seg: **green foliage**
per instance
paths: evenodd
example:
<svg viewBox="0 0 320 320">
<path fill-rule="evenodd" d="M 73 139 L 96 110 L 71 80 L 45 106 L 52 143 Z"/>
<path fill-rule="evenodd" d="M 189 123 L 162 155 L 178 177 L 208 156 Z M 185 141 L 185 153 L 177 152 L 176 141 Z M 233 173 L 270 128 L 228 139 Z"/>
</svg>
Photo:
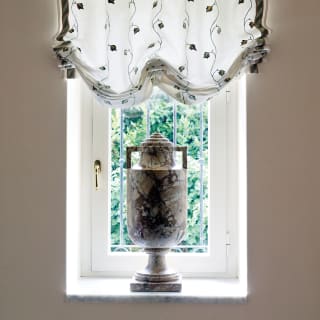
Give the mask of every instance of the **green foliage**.
<svg viewBox="0 0 320 320">
<path fill-rule="evenodd" d="M 201 143 L 200 138 L 200 106 L 195 105 L 191 106 L 177 105 L 176 109 L 177 123 L 177 145 L 184 145 L 188 146 L 188 197 L 187 230 L 185 239 L 181 245 L 200 245 L 200 147 Z M 147 103 L 149 103 L 150 121 L 150 133 L 159 132 L 173 142 L 173 117 L 174 113 L 173 109 L 174 103 L 167 95 L 157 91 L 148 102 L 137 107 L 122 111 L 123 115 L 123 136 L 124 140 L 123 155 L 125 159 L 125 151 L 127 146 L 131 146 L 140 145 L 142 141 L 146 138 L 147 126 L 146 113 L 147 115 Z M 112 110 L 112 132 L 111 139 L 112 143 L 111 204 L 111 241 L 112 245 L 120 245 L 120 128 L 121 110 Z M 208 157 L 208 120 L 207 107 L 203 107 L 203 157 L 204 161 L 203 188 L 203 226 L 204 244 L 207 244 L 208 236 L 208 215 L 207 217 L 208 183 L 207 165 Z M 128 236 L 126 225 L 126 171 L 124 168 L 123 173 L 124 182 L 123 191 L 123 232 L 124 244 L 132 244 Z"/>
</svg>

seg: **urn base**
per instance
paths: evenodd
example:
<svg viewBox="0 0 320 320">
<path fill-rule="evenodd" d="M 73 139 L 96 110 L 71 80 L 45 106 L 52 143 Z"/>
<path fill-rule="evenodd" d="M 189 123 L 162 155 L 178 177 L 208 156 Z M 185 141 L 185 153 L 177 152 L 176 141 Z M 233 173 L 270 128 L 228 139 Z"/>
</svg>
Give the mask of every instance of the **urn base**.
<svg viewBox="0 0 320 320">
<path fill-rule="evenodd" d="M 167 267 L 165 256 L 169 249 L 151 248 L 146 248 L 145 251 L 149 257 L 147 266 L 143 270 L 136 272 L 130 285 L 131 291 L 136 292 L 180 292 L 182 287 L 181 284 L 181 277 L 178 273 L 171 269 Z"/>
<path fill-rule="evenodd" d="M 137 281 L 134 276 L 130 284 L 130 290 L 133 292 L 180 292 L 182 288 L 181 279 L 179 275 L 178 280 L 174 281 L 164 282 L 147 282 Z"/>
</svg>

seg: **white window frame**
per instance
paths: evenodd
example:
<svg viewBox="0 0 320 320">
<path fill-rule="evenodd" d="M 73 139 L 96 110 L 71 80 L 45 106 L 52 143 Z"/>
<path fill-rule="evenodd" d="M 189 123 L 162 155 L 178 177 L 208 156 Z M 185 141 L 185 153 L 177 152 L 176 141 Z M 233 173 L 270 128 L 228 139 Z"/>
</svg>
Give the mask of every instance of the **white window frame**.
<svg viewBox="0 0 320 320">
<path fill-rule="evenodd" d="M 109 188 L 109 173 L 106 169 L 110 167 L 107 150 L 110 142 L 107 138 L 110 125 L 108 118 L 108 110 L 97 103 L 83 83 L 77 80 L 69 80 L 68 127 L 68 191 L 68 203 L 78 203 L 77 209 L 80 213 L 78 219 L 74 219 L 79 225 L 80 236 L 77 244 L 73 243 L 80 252 L 80 261 L 76 262 L 80 276 L 87 277 L 96 276 L 119 277 L 131 277 L 134 271 L 143 267 L 147 261 L 144 254 L 109 253 L 107 249 L 108 208 L 106 198 Z M 209 188 L 220 191 L 213 196 L 209 196 L 209 222 L 211 230 L 209 237 L 209 254 L 170 254 L 168 261 L 170 265 L 176 267 L 185 278 L 237 278 L 239 274 L 240 259 L 239 252 L 240 224 L 246 221 L 243 216 L 240 221 L 239 216 L 245 214 L 246 196 L 246 146 L 245 77 L 237 82 L 231 83 L 226 92 L 217 96 L 209 109 L 209 161 L 213 158 L 215 167 L 211 168 L 209 174 Z M 97 158 L 102 162 L 102 169 L 99 179 L 100 189 L 95 191 L 95 180 L 93 164 Z M 81 98 L 76 98 L 76 92 L 81 93 Z M 224 214 L 216 215 L 219 210 Z"/>
</svg>

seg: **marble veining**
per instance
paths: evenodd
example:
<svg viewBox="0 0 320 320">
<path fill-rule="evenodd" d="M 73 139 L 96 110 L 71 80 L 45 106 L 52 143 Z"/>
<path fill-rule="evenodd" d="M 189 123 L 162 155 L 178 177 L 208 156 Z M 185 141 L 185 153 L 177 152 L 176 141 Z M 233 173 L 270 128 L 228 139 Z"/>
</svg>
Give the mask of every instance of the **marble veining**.
<svg viewBox="0 0 320 320">
<path fill-rule="evenodd" d="M 129 234 L 133 241 L 142 247 L 167 248 L 177 244 L 183 239 L 186 226 L 186 201 L 185 197 L 186 193 L 186 174 L 184 170 L 175 171 L 169 170 L 158 171 L 144 170 L 136 170 L 138 171 L 128 173 L 128 194 L 131 198 L 128 202 L 128 212 L 134 212 L 134 214 L 128 214 L 128 220 Z"/>
</svg>

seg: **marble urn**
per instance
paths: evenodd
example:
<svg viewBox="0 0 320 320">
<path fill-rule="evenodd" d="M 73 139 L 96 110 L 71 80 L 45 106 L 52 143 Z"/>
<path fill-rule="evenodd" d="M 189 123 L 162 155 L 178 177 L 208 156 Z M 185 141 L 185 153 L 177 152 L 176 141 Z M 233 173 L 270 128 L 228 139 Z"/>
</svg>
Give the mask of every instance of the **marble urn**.
<svg viewBox="0 0 320 320">
<path fill-rule="evenodd" d="M 136 272 L 130 285 L 131 291 L 181 291 L 181 278 L 177 272 L 167 267 L 165 254 L 173 247 L 180 243 L 184 236 L 186 227 L 187 201 L 187 147 L 174 147 L 172 143 L 157 132 L 146 140 L 138 147 L 127 147 L 127 216 L 128 232 L 131 239 L 135 244 L 143 248 L 148 255 L 148 265 L 142 270 Z M 140 152 L 140 161 L 131 168 L 131 152 Z M 175 164 L 174 153 L 182 151 L 182 165 Z"/>
</svg>

